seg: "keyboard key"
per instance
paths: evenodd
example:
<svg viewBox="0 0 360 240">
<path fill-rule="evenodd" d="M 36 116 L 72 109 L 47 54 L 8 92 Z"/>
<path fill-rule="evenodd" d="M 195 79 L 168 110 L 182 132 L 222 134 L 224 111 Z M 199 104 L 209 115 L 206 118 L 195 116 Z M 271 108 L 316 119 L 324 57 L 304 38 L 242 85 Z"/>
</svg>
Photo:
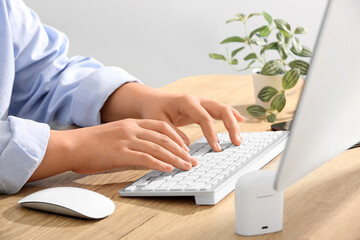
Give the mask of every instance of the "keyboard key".
<svg viewBox="0 0 360 240">
<path fill-rule="evenodd" d="M 188 176 L 201 176 L 207 171 L 201 170 L 197 170 L 195 171 Z"/>
<path fill-rule="evenodd" d="M 230 165 L 226 164 L 224 163 L 226 162 L 223 163 L 218 165 L 213 168 L 216 169 L 225 169 Z"/>
<path fill-rule="evenodd" d="M 222 172 L 222 169 L 216 168 L 212 169 L 211 169 L 207 172 L 210 173 L 218 173 Z"/>
<path fill-rule="evenodd" d="M 194 180 L 200 177 L 197 175 L 190 175 L 188 176 L 184 179 L 190 180 Z"/>
<path fill-rule="evenodd" d="M 140 187 L 141 186 L 142 187 L 147 185 L 151 182 L 149 181 L 139 181 L 132 184 L 135 186 L 139 186 Z"/>
<path fill-rule="evenodd" d="M 175 176 L 167 180 L 169 182 L 178 182 L 184 179 L 184 177 L 179 176 L 181 177 Z"/>
<path fill-rule="evenodd" d="M 163 172 L 157 171 L 152 171 L 148 173 L 147 176 L 148 177 L 155 177 L 159 176 L 163 174 Z"/>
<path fill-rule="evenodd" d="M 214 179 L 216 179 L 220 180 L 226 177 L 226 176 L 222 174 L 219 174 L 214 177 Z"/>
<path fill-rule="evenodd" d="M 214 178 L 212 179 L 207 183 L 213 184 L 217 183 L 219 180 L 219 179 Z"/>
<path fill-rule="evenodd" d="M 187 172 L 183 171 L 185 172 L 181 172 L 175 175 L 175 176 L 180 177 L 185 177 L 189 175 L 190 173 L 186 171 Z"/>
<path fill-rule="evenodd" d="M 222 174 L 227 175 L 232 171 L 226 170 L 225 169 L 222 173 Z"/>
<path fill-rule="evenodd" d="M 180 181 L 176 184 L 182 185 L 186 185 L 190 184 L 194 182 L 194 180 L 190 179 L 184 179 Z"/>
<path fill-rule="evenodd" d="M 155 191 L 167 191 L 176 184 L 178 183 L 176 182 L 166 182 L 160 185 L 160 186 L 155 189 Z"/>
<path fill-rule="evenodd" d="M 204 174 L 203 177 L 213 177 L 217 175 L 217 173 L 208 172 Z"/>
<path fill-rule="evenodd" d="M 126 186 L 125 191 L 129 192 L 133 191 L 138 187 L 134 185 L 132 185 L 127 187 Z"/>
<path fill-rule="evenodd" d="M 197 178 L 196 182 L 209 182 L 211 179 L 211 177 L 202 177 L 198 179 Z"/>
<path fill-rule="evenodd" d="M 166 181 L 164 180 L 156 180 L 152 182 L 143 188 L 142 187 L 142 191 L 154 191 L 156 187 L 157 188 L 160 185 Z"/>
</svg>

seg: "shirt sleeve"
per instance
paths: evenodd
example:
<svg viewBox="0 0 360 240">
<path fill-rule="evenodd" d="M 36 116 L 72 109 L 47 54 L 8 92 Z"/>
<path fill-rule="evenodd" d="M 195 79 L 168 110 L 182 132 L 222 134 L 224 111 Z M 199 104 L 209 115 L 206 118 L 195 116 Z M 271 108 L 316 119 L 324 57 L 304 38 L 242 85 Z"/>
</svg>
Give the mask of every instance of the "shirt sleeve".
<svg viewBox="0 0 360 240">
<path fill-rule="evenodd" d="M 92 58 L 77 56 L 69 58 L 67 54 L 68 50 L 68 40 L 64 34 L 41 23 L 37 15 L 20 0 L 4 0 L 5 12 L 10 36 L 6 39 L 12 42 L 15 78 L 8 81 L 13 81 L 13 85 L 8 112 L 9 117 L 0 120 L 0 192 L 9 194 L 18 192 L 27 181 L 42 161 L 46 150 L 50 134 L 50 127 L 62 128 L 74 124 L 85 127 L 100 124 L 100 110 L 107 98 L 118 88 L 128 82 L 139 82 L 137 79 L 119 67 L 106 67 Z"/>
<path fill-rule="evenodd" d="M 18 192 L 27 181 L 39 165 L 45 154 L 49 137 L 49 126 L 46 124 L 38 123 L 34 121 L 14 117 L 10 117 L 5 121 L 0 121 L 0 193 L 12 194 Z"/>
<path fill-rule="evenodd" d="M 105 67 L 93 58 L 77 56 L 71 58 L 67 57 L 68 47 L 68 40 L 64 34 L 48 26 L 42 24 L 37 15 L 20 0 L 11 0 L 8 7 L 9 16 L 12 32 L 14 49 L 15 69 L 15 79 L 9 114 L 24 118 L 28 118 L 40 122 L 47 123 L 60 128 L 74 124 L 85 127 L 100 124 L 100 110 L 107 98 L 119 87 L 128 82 L 139 82 L 137 79 L 119 67 Z"/>
</svg>

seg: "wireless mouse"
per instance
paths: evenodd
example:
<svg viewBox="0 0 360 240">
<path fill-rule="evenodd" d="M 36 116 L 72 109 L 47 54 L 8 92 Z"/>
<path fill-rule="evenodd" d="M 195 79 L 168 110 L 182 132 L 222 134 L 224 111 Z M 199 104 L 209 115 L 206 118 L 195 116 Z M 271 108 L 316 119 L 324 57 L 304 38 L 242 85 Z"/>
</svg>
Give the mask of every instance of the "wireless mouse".
<svg viewBox="0 0 360 240">
<path fill-rule="evenodd" d="M 18 202 L 21 206 L 29 208 L 53 213 L 87 219 L 102 219 L 112 214 L 115 209 L 115 205 L 112 200 L 96 192 L 85 189 L 73 187 L 58 187 L 41 190 L 31 194 L 23 198 Z"/>
</svg>

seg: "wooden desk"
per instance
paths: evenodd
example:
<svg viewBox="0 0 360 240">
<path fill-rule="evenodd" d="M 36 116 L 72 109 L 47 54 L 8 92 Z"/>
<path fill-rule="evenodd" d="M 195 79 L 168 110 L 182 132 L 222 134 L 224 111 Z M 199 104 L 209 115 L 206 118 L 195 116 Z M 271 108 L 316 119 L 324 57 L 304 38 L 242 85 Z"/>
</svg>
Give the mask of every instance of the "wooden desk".
<svg viewBox="0 0 360 240">
<path fill-rule="evenodd" d="M 26 185 L 18 194 L 10 196 L 0 195 L 0 239 L 105 239 L 247 239 L 360 239 L 360 148 L 348 151 L 320 168 L 288 189 L 285 194 L 284 225 L 284 230 L 278 233 L 249 238 L 243 238 L 235 234 L 234 193 L 230 194 L 215 206 L 196 206 L 192 197 L 170 198 L 123 198 L 118 195 L 118 191 L 147 172 L 143 170 L 134 170 L 110 171 L 102 174 L 82 175 L 69 172 Z M 72 186 L 85 188 L 96 191 L 112 199 L 116 205 L 115 213 L 109 217 L 99 221 L 83 220 L 34 211 L 20 207 L 16 202 L 21 198 L 33 192 L 46 188 L 58 186 Z M 202 76 L 183 79 L 164 87 L 166 91 L 175 93 L 184 92 L 207 97 L 232 105 L 248 118 L 241 126 L 242 131 L 261 131 L 270 129 L 270 124 L 250 117 L 246 112 L 245 108 L 254 102 L 250 76 L 232 76 Z M 291 91 L 285 111 L 279 117 L 280 121 L 290 119 L 294 112 L 294 107 L 298 99 L 299 91 Z M 202 135 L 199 127 L 192 125 L 183 128 L 193 142 Z M 266 166 L 266 168 L 275 168 L 278 162 L 279 157 Z M 216 122 L 216 128 L 219 132 L 224 130 L 222 123 Z"/>
</svg>

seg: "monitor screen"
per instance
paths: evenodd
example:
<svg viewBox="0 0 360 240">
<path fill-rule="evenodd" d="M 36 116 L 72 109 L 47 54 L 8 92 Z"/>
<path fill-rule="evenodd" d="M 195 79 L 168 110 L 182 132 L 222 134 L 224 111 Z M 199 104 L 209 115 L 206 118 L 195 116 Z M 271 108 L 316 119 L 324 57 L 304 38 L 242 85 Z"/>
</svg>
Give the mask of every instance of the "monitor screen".
<svg viewBox="0 0 360 240">
<path fill-rule="evenodd" d="M 359 29 L 360 19 L 360 0 L 330 0 L 327 7 L 312 59 L 303 91 L 291 128 L 288 142 L 281 159 L 275 182 L 275 190 L 283 190 L 326 162 L 337 156 L 360 140 L 360 46 L 360 33 Z"/>
</svg>

